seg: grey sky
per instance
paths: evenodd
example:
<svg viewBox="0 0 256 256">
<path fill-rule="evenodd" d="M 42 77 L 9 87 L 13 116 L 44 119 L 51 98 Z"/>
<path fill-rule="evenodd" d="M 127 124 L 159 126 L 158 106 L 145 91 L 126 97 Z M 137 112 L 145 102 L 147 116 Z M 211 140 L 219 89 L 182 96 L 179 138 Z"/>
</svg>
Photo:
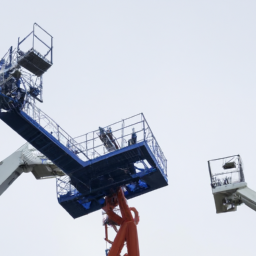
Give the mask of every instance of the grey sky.
<svg viewBox="0 0 256 256">
<path fill-rule="evenodd" d="M 141 255 L 227 255 L 255 255 L 254 236 L 255 212 L 243 205 L 234 213 L 216 215 L 207 168 L 207 160 L 240 153 L 245 164 L 245 178 L 251 188 L 256 190 L 256 169 L 255 165 L 256 147 L 255 72 L 256 64 L 255 1 L 218 0 L 212 1 L 86 1 L 40 1 L 1 1 L 1 18 L 0 55 L 4 55 L 11 45 L 16 46 L 18 36 L 25 37 L 35 21 L 54 36 L 54 66 L 44 75 L 44 104 L 37 105 L 62 126 L 69 134 L 76 136 L 141 112 L 145 115 L 168 161 L 169 186 L 129 201 L 130 205 L 136 207 L 142 220 L 138 226 Z M 36 181 L 31 174 L 23 174 L 0 199 L 1 256 L 24 255 L 105 255 L 104 229 L 101 224 L 101 211 L 73 220 L 57 202 L 54 180 Z M 0 161 L 24 144 L 24 140 L 2 122 L 0 122 L 1 139 Z"/>
</svg>

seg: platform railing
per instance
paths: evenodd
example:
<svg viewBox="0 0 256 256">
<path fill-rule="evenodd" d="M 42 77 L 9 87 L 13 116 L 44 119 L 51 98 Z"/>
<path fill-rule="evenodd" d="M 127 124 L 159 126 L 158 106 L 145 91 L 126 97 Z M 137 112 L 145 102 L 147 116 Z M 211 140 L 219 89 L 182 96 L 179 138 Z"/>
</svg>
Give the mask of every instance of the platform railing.
<svg viewBox="0 0 256 256">
<path fill-rule="evenodd" d="M 208 161 L 208 166 L 212 188 L 216 188 L 217 187 L 240 182 L 244 182 L 245 181 L 243 172 L 243 168 L 241 159 L 239 155 L 234 155 L 232 156 L 215 159 Z"/>
<path fill-rule="evenodd" d="M 72 137 L 66 132 L 52 119 L 41 110 L 31 103 L 29 103 L 24 107 L 24 112 L 28 115 L 49 133 L 56 139 L 71 151 L 77 155 L 83 161 L 91 160 L 109 153 L 110 152 L 129 146 L 131 144 L 132 134 L 136 134 L 137 138 L 136 143 L 139 143 L 145 141 L 153 154 L 159 166 L 162 173 L 167 177 L 167 161 L 147 121 L 142 113 L 122 120 L 107 126 L 101 128 L 105 131 L 111 128 L 111 131 L 115 145 L 113 143 L 113 147 L 109 148 L 106 147 L 100 137 L 100 131 L 96 130 L 74 138 Z"/>
<path fill-rule="evenodd" d="M 147 121 L 142 113 L 138 114 L 107 126 L 101 127 L 106 131 L 111 127 L 112 134 L 115 141 L 118 146 L 115 150 L 117 150 L 129 146 L 129 142 L 134 132 L 137 136 L 136 144 L 143 141 L 147 142 L 148 145 L 160 167 L 163 174 L 167 176 L 167 161 Z M 96 130 L 74 138 L 74 140 L 79 143 L 75 145 L 82 145 L 85 150 L 86 155 L 90 158 L 93 159 L 106 154 L 114 150 L 107 150 L 106 148 L 100 139 L 100 134 L 99 130 Z"/>
<path fill-rule="evenodd" d="M 81 194 L 79 192 L 71 183 L 70 178 L 69 176 L 64 176 L 62 177 L 56 177 L 56 187 L 57 197 L 59 201 L 62 196 L 62 199 L 66 197 L 65 196 L 69 198 L 70 200 L 70 197 L 75 197 Z"/>
<path fill-rule="evenodd" d="M 82 145 L 80 145 L 66 132 L 51 118 L 40 109 L 34 104 L 28 102 L 23 110 L 28 116 L 29 116 L 37 123 L 49 133 L 62 144 L 66 147 L 72 152 L 78 155 L 81 160 L 89 160 L 88 156 L 85 154 L 85 150 Z"/>
<path fill-rule="evenodd" d="M 53 38 L 49 33 L 36 23 L 34 23 L 33 26 L 33 31 L 28 34 L 25 38 L 20 41 L 20 38 L 18 38 L 18 42 L 17 51 L 20 52 L 20 47 L 22 43 L 26 41 L 27 38 L 32 37 L 32 48 L 25 52 L 33 51 L 43 59 L 47 62 L 53 64 Z M 44 55 L 43 55 L 36 50 L 35 47 L 35 42 L 41 42 L 39 43 L 45 47 L 46 47 L 47 51 L 44 52 Z M 37 33 L 37 29 L 38 30 L 45 34 L 48 38 L 48 41 L 50 41 L 46 43 L 45 41 L 41 39 Z M 22 56 L 18 57 L 21 58 L 21 57 Z"/>
</svg>

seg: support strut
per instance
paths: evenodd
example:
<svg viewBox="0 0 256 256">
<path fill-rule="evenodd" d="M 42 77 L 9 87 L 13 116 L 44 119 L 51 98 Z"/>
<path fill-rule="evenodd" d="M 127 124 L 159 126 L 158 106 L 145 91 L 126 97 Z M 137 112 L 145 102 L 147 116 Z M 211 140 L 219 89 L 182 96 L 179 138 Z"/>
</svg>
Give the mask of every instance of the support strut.
<svg viewBox="0 0 256 256">
<path fill-rule="evenodd" d="M 106 201 L 105 205 L 103 209 L 107 214 L 110 221 L 120 226 L 119 231 L 114 224 L 113 227 L 117 232 L 117 234 L 113 242 L 108 239 L 107 226 L 105 226 L 106 237 L 105 240 L 111 244 L 112 244 L 111 248 L 108 253 L 108 256 L 119 256 L 124 246 L 125 242 L 126 242 L 128 254 L 123 255 L 126 256 L 140 256 L 139 250 L 139 246 L 137 229 L 137 225 L 139 221 L 139 215 L 137 210 L 133 207 L 129 208 L 128 204 L 123 192 L 122 188 L 119 188 L 117 193 L 111 196 L 106 197 Z M 115 213 L 113 209 L 118 206 L 119 206 L 122 217 Z M 135 213 L 135 217 L 132 216 L 132 211 Z"/>
</svg>

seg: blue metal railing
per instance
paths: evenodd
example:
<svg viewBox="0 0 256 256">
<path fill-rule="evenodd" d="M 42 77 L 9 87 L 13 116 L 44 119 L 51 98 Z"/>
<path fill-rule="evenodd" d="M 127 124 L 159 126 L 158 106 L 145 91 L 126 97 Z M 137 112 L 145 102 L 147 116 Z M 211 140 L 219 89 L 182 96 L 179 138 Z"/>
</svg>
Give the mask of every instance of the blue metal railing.
<svg viewBox="0 0 256 256">
<path fill-rule="evenodd" d="M 40 109 L 33 104 L 32 103 L 28 103 L 23 110 L 23 111 L 35 121 L 43 128 L 62 144 L 71 151 L 79 156 L 79 158 L 85 161 L 85 160 L 89 160 L 88 156 L 85 154 L 85 150 L 82 145 L 80 145 L 66 132 L 51 118 Z"/>
<path fill-rule="evenodd" d="M 76 197 L 81 195 L 79 191 L 71 184 L 70 177 L 68 176 L 65 176 L 61 177 L 56 177 L 56 188 L 57 196 L 58 200 L 63 200 L 68 199 L 69 201 L 71 197 L 76 198 Z"/>
<path fill-rule="evenodd" d="M 23 111 L 28 115 L 47 131 L 51 134 L 61 143 L 71 151 L 77 154 L 80 159 L 86 161 L 109 153 L 101 139 L 99 129 L 74 138 L 72 137 L 66 132 L 52 119 L 41 110 L 32 104 L 27 104 Z M 134 132 L 137 136 L 137 143 L 144 141 L 146 141 L 149 147 L 160 167 L 163 174 L 167 176 L 167 161 L 143 114 L 142 113 L 101 128 L 105 129 L 111 128 L 113 137 L 118 147 L 116 150 L 129 146 L 129 140 Z"/>
</svg>

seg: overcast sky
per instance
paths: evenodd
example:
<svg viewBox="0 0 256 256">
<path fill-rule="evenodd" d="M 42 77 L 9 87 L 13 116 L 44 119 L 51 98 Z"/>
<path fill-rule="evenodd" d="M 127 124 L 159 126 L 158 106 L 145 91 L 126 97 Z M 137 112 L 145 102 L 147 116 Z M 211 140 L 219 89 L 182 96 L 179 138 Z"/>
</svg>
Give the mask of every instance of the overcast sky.
<svg viewBox="0 0 256 256">
<path fill-rule="evenodd" d="M 32 24 L 36 22 L 54 36 L 54 65 L 44 76 L 44 103 L 38 106 L 60 124 L 70 135 L 77 136 L 143 111 L 168 161 L 169 186 L 131 200 L 128 204 L 137 208 L 141 218 L 138 228 L 141 255 L 235 255 L 255 255 L 255 237 L 256 213 L 244 205 L 239 207 L 236 213 L 216 214 L 207 167 L 207 160 L 239 153 L 243 157 L 245 177 L 249 187 L 256 190 L 256 88 L 256 62 L 255 1 L 219 0 L 210 1 L 206 0 L 110 1 L 65 0 L 61 1 L 14 0 L 0 2 L 1 16 L 0 56 L 4 55 L 11 45 L 16 46 L 18 37 L 25 37 L 32 29 Z M 38 181 L 30 174 L 23 174 L 0 198 L 0 254 L 4 256 L 87 255 L 104 255 L 105 246 L 101 212 L 99 211 L 75 220 L 57 203 L 55 180 Z M 0 146 L 0 160 L 4 159 L 26 142 L 5 124 L 0 122 L 1 141 Z"/>
</svg>

